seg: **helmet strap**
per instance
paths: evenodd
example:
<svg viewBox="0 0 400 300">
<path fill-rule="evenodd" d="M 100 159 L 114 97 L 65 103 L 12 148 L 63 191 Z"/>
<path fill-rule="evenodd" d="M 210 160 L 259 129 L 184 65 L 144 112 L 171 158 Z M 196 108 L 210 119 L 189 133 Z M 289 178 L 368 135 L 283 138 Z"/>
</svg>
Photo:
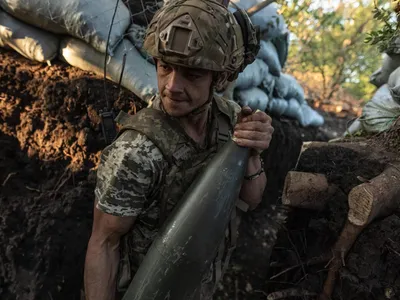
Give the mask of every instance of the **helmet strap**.
<svg viewBox="0 0 400 300">
<path fill-rule="evenodd" d="M 184 116 L 187 117 L 196 116 L 204 112 L 210 108 L 213 98 L 215 90 L 215 86 L 214 83 L 212 83 L 210 88 L 208 100 L 205 103 L 194 109 L 186 115 Z"/>
</svg>

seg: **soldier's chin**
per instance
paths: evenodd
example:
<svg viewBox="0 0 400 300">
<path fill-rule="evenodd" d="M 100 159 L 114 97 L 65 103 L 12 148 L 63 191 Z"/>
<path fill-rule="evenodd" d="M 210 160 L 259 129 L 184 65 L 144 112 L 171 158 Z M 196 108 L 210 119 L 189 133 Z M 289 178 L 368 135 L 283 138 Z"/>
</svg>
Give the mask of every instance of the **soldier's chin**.
<svg viewBox="0 0 400 300">
<path fill-rule="evenodd" d="M 170 101 L 165 101 L 163 104 L 165 110 L 170 116 L 175 117 L 182 117 L 190 113 L 190 108 L 187 102 L 185 101 L 179 102 L 181 101 L 174 101 L 168 100 Z"/>
<path fill-rule="evenodd" d="M 190 110 L 186 111 L 187 110 L 175 109 L 166 109 L 166 112 L 172 117 L 176 118 L 180 118 L 185 116 L 189 114 L 190 112 Z"/>
</svg>

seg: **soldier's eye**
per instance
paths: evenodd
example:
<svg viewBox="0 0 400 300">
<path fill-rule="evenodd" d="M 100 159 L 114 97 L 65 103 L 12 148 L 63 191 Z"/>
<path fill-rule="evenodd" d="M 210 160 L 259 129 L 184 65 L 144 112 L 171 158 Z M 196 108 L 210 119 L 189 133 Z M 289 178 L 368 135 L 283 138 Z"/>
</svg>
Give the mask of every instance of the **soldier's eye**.
<svg viewBox="0 0 400 300">
<path fill-rule="evenodd" d="M 187 79 L 193 81 L 191 80 L 196 80 L 202 77 L 202 75 L 200 74 L 194 73 L 190 73 L 186 75 Z"/>
<path fill-rule="evenodd" d="M 160 64 L 160 68 L 164 71 L 170 71 L 172 69 L 169 65 L 165 64 Z"/>
</svg>

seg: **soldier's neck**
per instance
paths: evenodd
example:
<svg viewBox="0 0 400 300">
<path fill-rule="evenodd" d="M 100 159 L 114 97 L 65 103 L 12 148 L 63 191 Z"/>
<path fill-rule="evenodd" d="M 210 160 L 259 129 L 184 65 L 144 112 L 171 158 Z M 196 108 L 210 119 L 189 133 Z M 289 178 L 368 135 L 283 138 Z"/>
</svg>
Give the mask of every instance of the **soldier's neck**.
<svg viewBox="0 0 400 300">
<path fill-rule="evenodd" d="M 205 142 L 206 137 L 207 133 L 207 127 L 209 116 L 209 114 L 211 109 L 210 107 L 198 114 L 193 116 L 184 117 L 179 120 L 186 133 L 197 143 L 201 145 L 203 145 Z"/>
</svg>

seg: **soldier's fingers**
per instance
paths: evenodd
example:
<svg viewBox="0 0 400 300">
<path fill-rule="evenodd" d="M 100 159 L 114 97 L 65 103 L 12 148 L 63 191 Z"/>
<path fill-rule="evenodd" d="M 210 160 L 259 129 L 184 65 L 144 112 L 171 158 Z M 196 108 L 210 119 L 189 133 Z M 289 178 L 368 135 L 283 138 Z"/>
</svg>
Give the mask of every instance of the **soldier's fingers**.
<svg viewBox="0 0 400 300">
<path fill-rule="evenodd" d="M 244 106 L 243 108 L 242 106 L 241 113 L 244 117 L 245 116 L 251 115 L 253 111 L 249 106 Z"/>
<path fill-rule="evenodd" d="M 237 130 L 239 131 L 235 131 L 234 136 L 237 138 L 241 138 L 251 140 L 261 140 L 259 141 L 265 140 L 268 138 L 268 134 L 264 132 L 262 132 L 251 130 L 252 131 L 244 130 Z"/>
<path fill-rule="evenodd" d="M 238 116 L 238 120 L 237 122 L 239 123 L 243 121 L 243 119 L 252 114 L 252 110 L 251 109 L 249 106 L 243 106 Z"/>
<path fill-rule="evenodd" d="M 234 129 L 235 131 L 240 130 L 250 130 L 262 132 L 268 132 L 272 133 L 274 131 L 273 127 L 269 124 L 267 123 L 263 123 L 259 121 L 247 121 L 249 122 L 240 123 L 236 125 Z"/>
<path fill-rule="evenodd" d="M 240 146 L 258 150 L 261 151 L 268 149 L 270 141 L 270 139 L 264 140 L 253 140 L 242 138 L 235 138 L 235 142 Z"/>
</svg>

